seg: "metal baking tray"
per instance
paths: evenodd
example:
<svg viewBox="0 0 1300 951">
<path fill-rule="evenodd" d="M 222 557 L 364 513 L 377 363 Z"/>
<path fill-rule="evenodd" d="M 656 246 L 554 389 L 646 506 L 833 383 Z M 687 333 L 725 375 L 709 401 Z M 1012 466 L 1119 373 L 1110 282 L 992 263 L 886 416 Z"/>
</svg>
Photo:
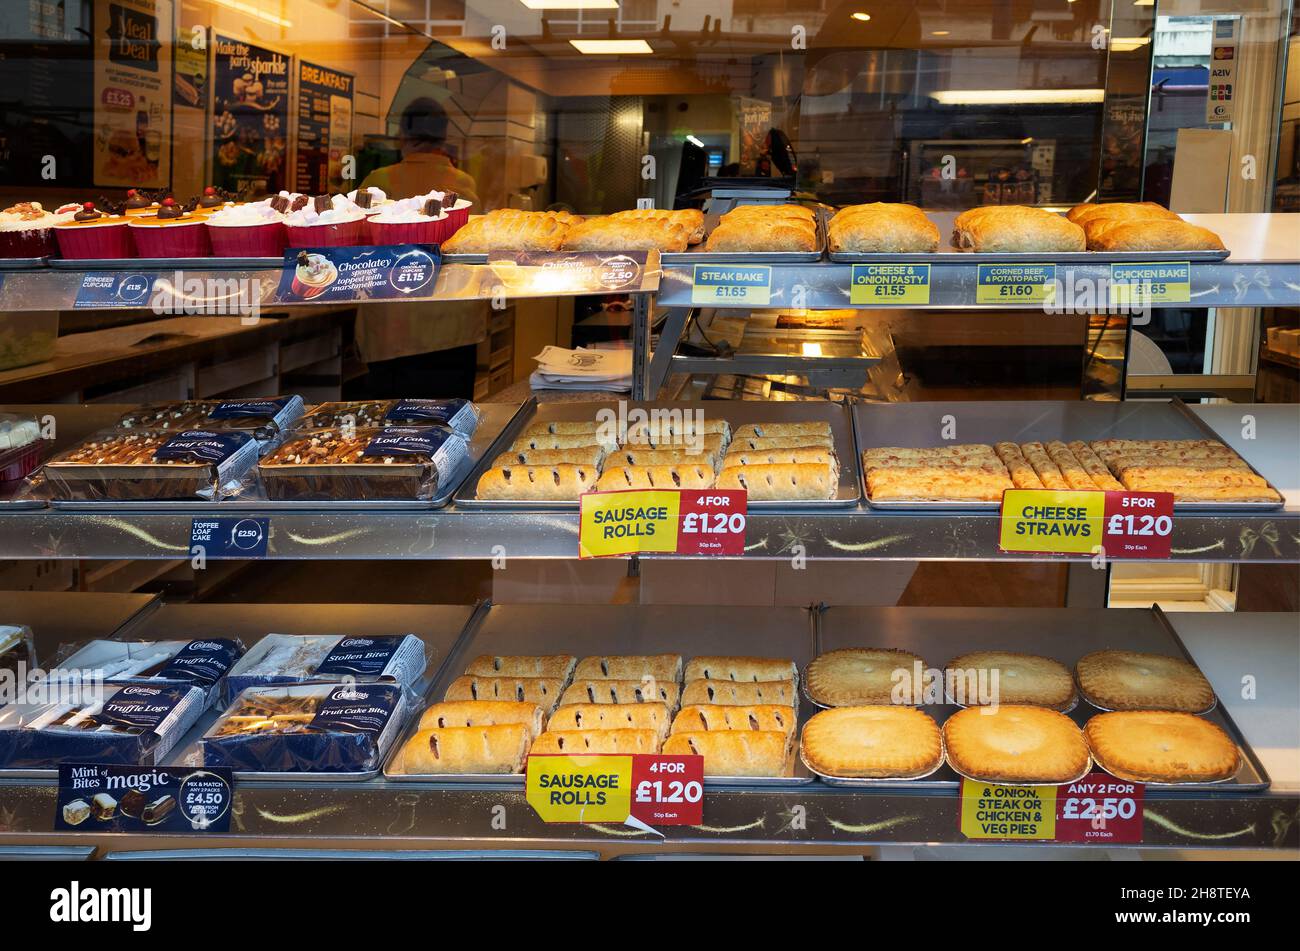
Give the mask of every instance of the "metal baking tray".
<svg viewBox="0 0 1300 951">
<path fill-rule="evenodd" d="M 818 653 L 850 647 L 889 647 L 907 650 L 923 658 L 929 667 L 941 668 L 953 657 L 977 650 L 1006 650 L 1055 658 L 1073 670 L 1076 660 L 1093 651 L 1116 648 L 1176 657 L 1195 662 L 1160 609 L 961 608 L 897 607 L 863 608 L 838 607 L 823 610 L 816 615 Z M 1210 783 L 1149 784 L 1151 789 L 1210 790 L 1225 792 L 1260 792 L 1271 784 L 1267 772 L 1221 704 L 1202 716 L 1224 729 L 1239 747 L 1243 765 L 1234 779 Z M 947 764 L 918 788 L 957 789 L 961 779 Z M 1082 699 L 1067 715 L 1081 727 L 1100 710 Z M 922 706 L 941 724 L 958 706 Z"/>
<path fill-rule="evenodd" d="M 705 234 L 704 241 L 682 252 L 661 253 L 661 265 L 681 265 L 727 263 L 739 265 L 773 263 L 778 264 L 807 263 L 820 262 L 827 247 L 827 211 L 823 208 L 815 208 L 815 217 L 817 249 L 813 251 L 782 252 L 778 251 L 739 251 L 711 252 L 704 250 L 709 236 L 723 216 L 706 213 L 704 229 Z"/>
<path fill-rule="evenodd" d="M 1227 258 L 1231 251 L 1148 251 L 1114 252 L 1087 251 L 1079 252 L 977 252 L 959 249 L 951 244 L 954 220 L 960 212 L 927 212 L 926 216 L 940 229 L 940 244 L 937 251 L 929 253 L 829 252 L 829 260 L 839 263 L 966 263 L 974 264 L 1005 263 L 1063 264 L 1070 263 L 1094 264 L 1166 262 L 1217 262 Z"/>
<path fill-rule="evenodd" d="M 726 606 L 628 605 L 491 605 L 469 637 L 463 639 L 428 691 L 427 703 L 438 702 L 469 661 L 481 654 L 571 654 L 580 658 L 591 655 L 680 653 L 687 660 L 693 656 L 718 654 L 791 658 L 801 670 L 811 658 L 814 640 L 814 612 L 804 608 L 766 608 Z M 465 774 L 454 776 L 391 773 L 388 767 L 419 724 L 417 714 L 391 749 L 384 771 L 387 780 L 398 783 L 523 785 L 522 774 Z M 792 777 L 708 777 L 705 788 L 802 786 L 812 782 L 815 776 L 804 767 L 796 752 Z M 802 702 L 796 716 L 800 726 L 816 709 Z"/>
<path fill-rule="evenodd" d="M 857 451 L 846 411 L 840 404 L 818 401 L 773 404 L 754 401 L 720 401 L 668 402 L 623 401 L 626 410 L 655 408 L 666 409 L 701 410 L 707 418 L 726 418 L 733 430 L 746 423 L 826 420 L 831 426 L 834 450 L 840 462 L 840 476 L 835 497 L 831 499 L 803 501 L 749 501 L 750 511 L 804 511 L 855 507 L 861 498 L 861 481 L 857 474 Z M 619 402 L 541 403 L 529 400 L 454 496 L 457 508 L 514 511 L 578 511 L 580 501 L 483 500 L 477 497 L 477 483 L 499 453 L 507 451 L 515 438 L 532 422 L 592 420 L 602 408 L 618 413 Z"/>
<path fill-rule="evenodd" d="M 278 269 L 284 266 L 284 257 L 213 257 L 196 258 L 129 258 L 83 259 L 49 258 L 48 263 L 51 268 L 62 270 L 82 271 L 95 270 L 139 270 L 143 271 L 158 270 L 166 271 L 187 270 L 221 270 L 234 269 L 251 270 Z"/>
<path fill-rule="evenodd" d="M 1144 439 L 1222 439 L 1177 400 L 1132 402 L 1060 401 L 994 401 L 855 404 L 852 411 L 863 497 L 873 510 L 916 512 L 997 512 L 1002 502 L 920 501 L 873 502 L 867 495 L 866 474 L 860 454 L 873 447 L 894 446 L 929 448 L 955 443 L 983 443 L 1070 440 L 1090 441 L 1107 438 Z M 1175 502 L 1175 513 L 1269 511 L 1281 508 L 1285 502 L 1205 502 Z M 955 420 L 955 440 L 945 440 L 940 437 L 944 416 Z"/>
<path fill-rule="evenodd" d="M 46 267 L 50 258 L 43 256 L 38 257 L 14 258 L 0 258 L 0 270 L 4 271 L 17 270 L 26 270 Z"/>
</svg>

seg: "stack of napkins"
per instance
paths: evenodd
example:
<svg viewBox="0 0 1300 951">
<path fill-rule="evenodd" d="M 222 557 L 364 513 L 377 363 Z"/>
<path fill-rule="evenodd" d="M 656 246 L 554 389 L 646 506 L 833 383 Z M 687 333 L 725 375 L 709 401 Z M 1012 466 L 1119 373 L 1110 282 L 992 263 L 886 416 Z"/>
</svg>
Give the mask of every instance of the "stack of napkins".
<svg viewBox="0 0 1300 951">
<path fill-rule="evenodd" d="M 548 345 L 535 358 L 539 367 L 530 375 L 530 384 L 533 390 L 557 390 L 627 392 L 631 390 L 632 354 L 630 349 L 566 349 Z"/>
</svg>

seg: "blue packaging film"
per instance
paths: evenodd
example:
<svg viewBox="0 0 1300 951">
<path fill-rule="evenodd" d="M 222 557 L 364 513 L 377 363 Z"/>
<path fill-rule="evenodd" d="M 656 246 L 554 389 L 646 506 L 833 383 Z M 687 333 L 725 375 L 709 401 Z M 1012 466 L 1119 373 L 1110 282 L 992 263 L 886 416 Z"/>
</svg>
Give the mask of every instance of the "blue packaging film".
<svg viewBox="0 0 1300 951">
<path fill-rule="evenodd" d="M 228 767 L 241 772 L 364 772 L 377 769 L 403 725 L 410 706 L 403 687 L 387 683 L 337 683 L 248 688 L 237 696 L 223 716 L 206 732 L 199 745 L 205 767 Z"/>
<path fill-rule="evenodd" d="M 65 679 L 78 675 L 84 680 L 93 675 L 105 680 L 154 682 L 165 681 L 193 686 L 203 689 L 209 702 L 217 698 L 223 679 L 246 650 L 242 642 L 234 638 L 206 638 L 189 640 L 141 641 L 92 640 L 55 665 L 49 676 Z"/>
<path fill-rule="evenodd" d="M 461 398 L 440 399 L 399 399 L 385 416 L 386 422 L 418 424 L 432 423 L 444 426 L 468 439 L 475 432 L 481 417 L 481 412 L 471 401 Z"/>
</svg>

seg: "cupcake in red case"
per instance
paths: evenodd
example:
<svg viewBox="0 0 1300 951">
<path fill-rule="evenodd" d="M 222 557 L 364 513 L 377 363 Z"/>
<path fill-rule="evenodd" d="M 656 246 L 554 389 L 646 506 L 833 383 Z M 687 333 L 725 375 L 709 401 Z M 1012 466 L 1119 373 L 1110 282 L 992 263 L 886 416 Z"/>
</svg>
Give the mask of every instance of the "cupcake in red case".
<svg viewBox="0 0 1300 951">
<path fill-rule="evenodd" d="M 360 245 L 366 242 L 365 212 L 343 194 L 331 196 L 317 196 L 311 199 L 303 206 L 289 213 L 285 219 L 289 247 L 335 247 Z"/>
<path fill-rule="evenodd" d="M 210 185 L 205 187 L 202 194 L 196 200 L 196 212 L 209 215 L 221 209 L 229 207 L 237 202 L 234 194 L 225 190 Z"/>
<path fill-rule="evenodd" d="M 362 209 L 368 218 L 380 213 L 393 202 L 382 189 L 373 186 L 369 186 L 348 192 L 346 196 L 348 200 L 352 202 Z"/>
<path fill-rule="evenodd" d="M 165 193 L 155 194 L 146 190 L 133 188 L 127 190 L 126 197 L 122 204 L 124 214 L 128 217 L 133 217 L 155 213 L 160 206 L 161 198 L 165 197 Z"/>
<path fill-rule="evenodd" d="M 284 220 L 292 199 L 286 195 L 278 195 L 260 202 L 227 205 L 206 216 L 205 223 L 214 257 L 282 257 L 288 238 Z"/>
<path fill-rule="evenodd" d="M 197 199 L 183 206 L 177 203 L 173 197 L 164 199 L 154 214 L 134 216 L 127 222 L 139 256 L 145 258 L 198 258 L 209 257 L 212 251 L 205 222 L 207 216 L 196 211 Z"/>
<path fill-rule="evenodd" d="M 402 199 L 388 204 L 377 214 L 367 219 L 370 241 L 377 245 L 389 245 L 415 243 L 438 244 L 451 236 L 450 219 L 443 205 L 443 193 L 433 191 L 428 195 Z"/>
<path fill-rule="evenodd" d="M 448 238 L 458 230 L 468 223 L 472 202 L 460 197 L 456 192 L 447 192 L 442 202 L 448 213 L 449 222 L 448 226 L 450 230 L 446 236 Z"/>
<path fill-rule="evenodd" d="M 0 258 L 33 258 L 57 255 L 57 247 L 53 229 L 56 225 L 72 220 L 73 214 L 83 206 L 76 204 L 62 206 L 52 213 L 45 210 L 39 202 L 21 202 L 0 212 Z"/>
<path fill-rule="evenodd" d="M 83 260 L 92 259 L 116 259 L 136 257 L 135 245 L 128 224 L 129 219 L 120 208 L 108 207 L 106 211 L 98 209 L 94 202 L 85 202 L 70 220 L 56 225 L 54 229 L 59 252 L 63 258 Z"/>
</svg>

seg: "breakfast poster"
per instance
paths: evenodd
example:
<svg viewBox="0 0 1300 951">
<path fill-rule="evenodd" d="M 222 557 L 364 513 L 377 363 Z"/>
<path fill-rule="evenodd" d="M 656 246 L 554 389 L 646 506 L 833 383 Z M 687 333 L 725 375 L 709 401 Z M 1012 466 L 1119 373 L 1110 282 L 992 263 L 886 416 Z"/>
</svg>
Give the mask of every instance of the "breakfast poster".
<svg viewBox="0 0 1300 951">
<path fill-rule="evenodd" d="M 213 91 L 213 184 L 236 193 L 258 195 L 277 192 L 286 188 L 287 178 L 291 61 L 290 55 L 217 34 L 213 38 L 213 62 L 211 76 Z"/>
<path fill-rule="evenodd" d="M 353 184 L 344 187 L 342 176 L 343 157 L 350 151 L 352 131 L 354 78 L 351 74 L 299 60 L 298 104 L 294 191 L 311 195 L 351 190 Z"/>
<path fill-rule="evenodd" d="M 172 39 L 173 0 L 94 0 L 94 129 L 92 151 L 95 186 L 165 188 L 171 184 L 170 149 L 172 130 L 170 98 L 172 43 L 162 41 Z"/>
</svg>

